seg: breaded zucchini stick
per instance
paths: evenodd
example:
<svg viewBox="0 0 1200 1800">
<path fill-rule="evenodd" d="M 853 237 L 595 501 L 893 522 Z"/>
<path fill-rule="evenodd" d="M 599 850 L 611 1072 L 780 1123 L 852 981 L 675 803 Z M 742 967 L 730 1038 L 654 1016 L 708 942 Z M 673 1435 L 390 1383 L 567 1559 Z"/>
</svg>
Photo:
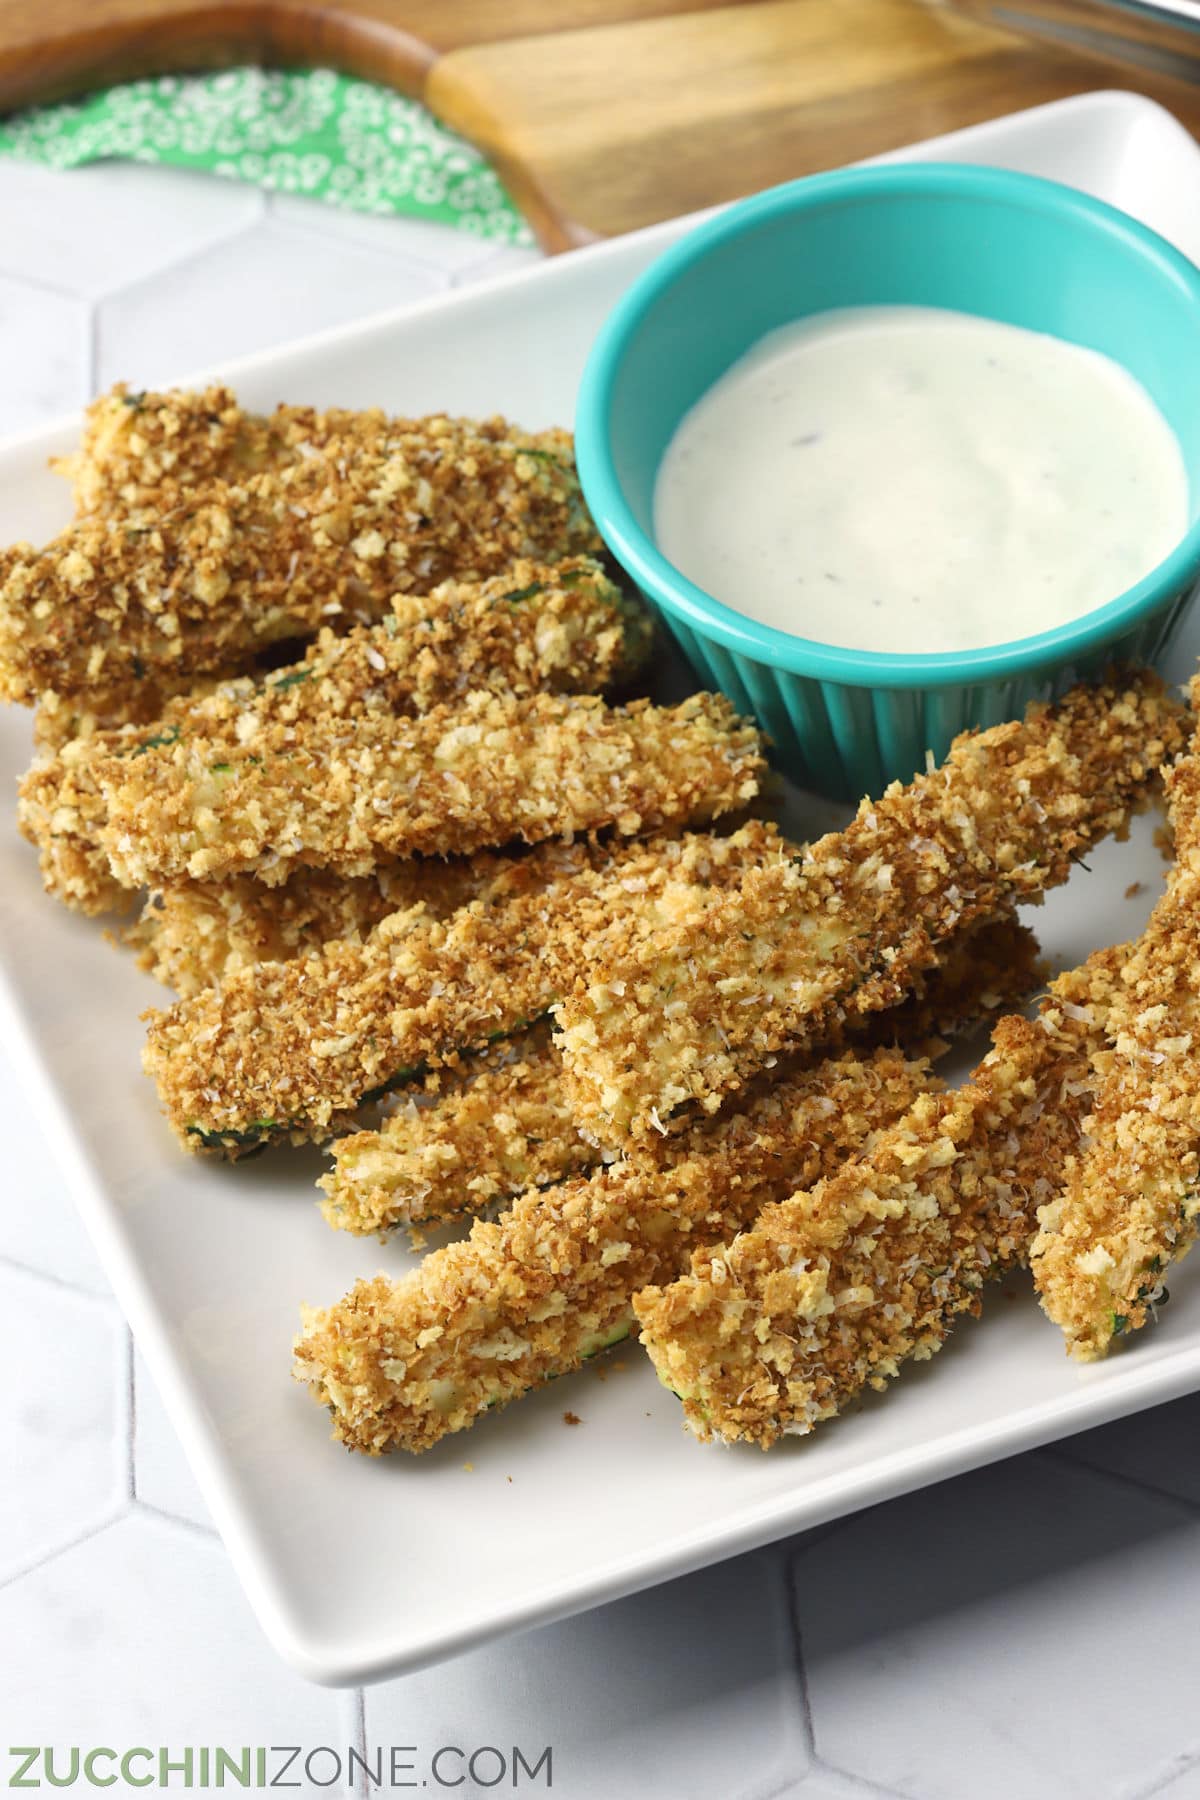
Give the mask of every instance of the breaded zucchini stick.
<svg viewBox="0 0 1200 1800">
<path fill-rule="evenodd" d="M 413 720 L 369 714 L 346 723 L 327 713 L 289 724 L 277 717 L 234 747 L 232 735 L 186 732 L 137 753 L 103 757 L 93 765 L 107 815 L 99 836 L 116 878 L 126 886 L 155 886 L 186 878 L 209 881 L 251 871 L 272 886 L 303 866 L 328 868 L 350 876 L 369 874 L 381 857 L 468 854 L 478 849 L 611 828 L 624 837 L 713 819 L 744 806 L 756 793 L 763 762 L 760 735 L 719 695 L 700 693 L 670 709 L 639 701 L 614 709 L 598 699 L 537 694 L 525 699 L 477 692 Z"/>
<path fill-rule="evenodd" d="M 54 753 L 40 757 L 21 785 L 18 816 L 22 831 L 39 847 L 46 890 L 83 912 L 121 910 L 129 904 L 117 879 L 102 841 L 108 814 L 101 777 L 122 774 L 122 765 L 184 742 L 202 744 L 206 793 L 215 776 L 232 775 L 240 763 L 252 769 L 294 744 L 297 731 L 315 733 L 314 755 L 340 747 L 346 720 L 424 711 L 474 688 L 531 694 L 541 689 L 589 691 L 625 680 L 645 658 L 651 641 L 648 621 L 639 604 L 627 600 L 590 558 L 574 558 L 552 569 L 523 561 L 503 576 L 482 584 L 448 583 L 428 597 L 397 597 L 385 622 L 338 637 L 326 631 L 300 662 L 259 679 L 235 679 L 175 698 L 142 730 L 124 727 L 73 733 Z M 38 709 L 57 718 L 67 709 Z"/>
<path fill-rule="evenodd" d="M 46 892 L 74 910 L 90 915 L 127 912 L 134 902 L 134 892 L 115 877 L 99 838 L 107 815 L 104 798 L 95 774 L 103 756 L 120 746 L 136 747 L 138 727 L 117 727 L 91 735 L 69 736 L 58 749 L 40 754 L 19 784 L 17 818 L 21 834 L 37 848 L 43 885 Z"/>
<path fill-rule="evenodd" d="M 283 887 L 269 888 L 249 875 L 218 883 L 184 883 L 152 893 L 138 921 L 123 933 L 124 941 L 137 951 L 139 965 L 182 997 L 190 997 L 262 962 L 285 961 L 308 954 L 335 939 L 360 940 L 387 916 L 423 905 L 429 918 L 444 918 L 479 895 L 509 864 L 511 859 L 480 852 L 470 859 L 410 859 L 383 864 L 370 876 L 347 880 L 320 870 L 300 870 Z"/>
<path fill-rule="evenodd" d="M 1160 764 L 1181 746 L 1184 714 L 1149 673 L 1124 688 L 1077 688 L 1054 707 L 1032 706 L 1024 720 L 957 739 L 944 766 L 861 807 L 851 826 L 816 843 L 802 863 L 750 870 L 738 891 L 716 896 L 698 933 L 665 932 L 589 971 L 557 1009 L 571 1098 L 579 1119 L 604 1140 L 617 1145 L 656 1128 L 686 1102 L 714 1109 L 775 1051 L 821 1040 L 831 1010 L 866 1011 L 897 1001 L 950 933 L 1012 904 L 1030 900 L 1066 878 L 1073 860 L 1096 839 L 1125 825 L 1131 810 L 1146 798 Z"/>
<path fill-rule="evenodd" d="M 269 416 L 245 411 L 230 388 L 217 384 L 201 391 L 132 392 L 122 382 L 93 402 L 86 411 L 80 450 L 55 462 L 56 471 L 72 481 L 77 515 L 104 512 L 134 517 L 142 513 L 155 514 L 175 504 L 179 497 L 215 481 L 234 482 L 267 469 L 282 469 L 334 440 L 358 438 L 367 443 L 383 444 L 399 429 L 419 429 L 421 421 L 391 419 L 378 408 L 359 411 L 280 405 Z M 573 454 L 570 434 L 558 430 L 529 435 L 499 417 L 483 421 L 454 421 L 484 439 L 546 449 L 567 463 Z"/>
<path fill-rule="evenodd" d="M 605 851 L 582 844 L 549 844 L 518 860 L 472 904 L 443 921 L 403 913 L 390 916 L 363 942 L 334 941 L 312 956 L 258 966 L 152 1017 L 144 1064 L 157 1083 L 167 1116 L 187 1146 L 238 1154 L 275 1138 L 321 1141 L 349 1123 L 359 1105 L 455 1054 L 507 1036 L 544 1015 L 612 925 L 632 912 L 646 929 L 702 909 L 708 885 L 735 879 L 750 863 L 795 853 L 769 826 L 755 821 L 727 839 L 704 833 Z"/>
<path fill-rule="evenodd" d="M 1106 1356 L 1114 1341 L 1144 1326 L 1168 1295 L 1162 1281 L 1169 1264 L 1186 1254 L 1195 1240 L 1200 1209 L 1200 1002 L 1194 990 L 1200 937 L 1200 879 L 1179 882 L 1142 939 L 1130 949 L 1107 1017 L 1111 1046 L 1099 1065 L 1086 1144 L 1072 1162 L 1062 1192 L 1042 1208 L 1030 1258 L 1043 1310 L 1063 1331 L 1070 1355 L 1084 1361 Z"/>
<path fill-rule="evenodd" d="M 1072 1163 L 1062 1194 L 1041 1210 L 1031 1263 L 1042 1307 L 1064 1333 L 1069 1353 L 1082 1361 L 1105 1356 L 1115 1341 L 1144 1326 L 1167 1296 L 1162 1280 L 1168 1266 L 1190 1250 L 1200 1221 L 1200 820 L 1200 763 L 1194 750 L 1177 765 L 1169 784 L 1178 860 L 1142 935 L 1124 957 L 1108 1012 L 1109 1053 L 1100 1061 L 1086 1146 Z"/>
<path fill-rule="evenodd" d="M 73 740 L 91 738 L 104 731 L 118 730 L 125 726 L 152 726 L 182 693 L 197 698 L 216 684 L 211 678 L 186 676 L 177 680 L 143 681 L 133 685 L 119 684 L 114 687 L 98 687 L 69 700 L 50 691 L 42 696 L 33 715 L 33 740 L 36 751 L 43 757 L 57 753 Z"/>
<path fill-rule="evenodd" d="M 523 557 L 543 561 L 599 549 L 569 457 L 485 437 L 463 421 L 436 418 L 386 431 L 374 442 L 354 434 L 329 440 L 310 456 L 233 481 L 186 489 L 168 511 L 155 510 L 141 521 L 101 514 L 79 520 L 41 551 L 22 543 L 0 554 L 0 698 L 32 703 L 47 690 L 74 697 L 94 687 L 231 669 L 274 642 L 313 634 L 324 624 L 379 618 L 395 593 L 426 593 L 448 579 L 488 579 Z"/>
<path fill-rule="evenodd" d="M 1077 1147 L 1089 1101 L 1091 1058 L 1103 1041 L 1103 1025 L 1075 996 L 1090 994 L 1113 964 L 1107 952 L 1092 967 L 1060 979 L 1034 1022 L 1010 1014 L 996 1028 L 993 1047 L 966 1086 L 951 1094 L 919 1096 L 910 1111 L 863 1152 L 816 1186 L 766 1208 L 752 1228 L 693 1255 L 690 1271 L 667 1285 L 648 1285 L 633 1301 L 644 1343 L 663 1382 L 682 1398 L 686 1424 L 700 1437 L 771 1445 L 786 1435 L 805 1435 L 867 1387 L 883 1390 L 905 1361 L 933 1355 L 961 1313 L 978 1311 L 984 1281 L 1027 1255 L 1038 1204 L 1060 1187 L 1066 1162 Z"/>
<path fill-rule="evenodd" d="M 623 684 L 646 663 L 653 637 L 645 606 L 621 592 L 594 558 L 579 556 L 551 565 L 521 559 L 496 577 L 481 582 L 449 581 L 425 595 L 397 595 L 380 622 L 338 634 L 325 629 L 299 660 L 260 677 L 233 678 L 170 702 L 146 733 L 147 740 L 170 728 L 176 738 L 202 737 L 231 754 L 255 744 L 274 725 L 292 728 L 319 720 L 422 714 L 481 689 L 504 695 L 599 693 Z"/>
<path fill-rule="evenodd" d="M 378 1130 L 357 1132 L 333 1143 L 334 1168 L 319 1183 L 326 1193 L 321 1209 L 330 1226 L 363 1235 L 452 1218 L 598 1165 L 603 1159 L 599 1147 L 581 1135 L 566 1097 L 561 1058 L 544 1031 L 481 1067 L 476 1078 L 424 1105 L 410 1097 Z M 864 1039 L 912 1048 L 946 1040 L 1026 996 L 1037 983 L 1038 953 L 1034 934 L 1010 919 L 972 930 L 905 1005 L 856 1021 L 840 1036 L 849 1043 Z"/>
<path fill-rule="evenodd" d="M 306 706 L 422 712 L 478 688 L 510 692 L 600 692 L 624 686 L 644 667 L 652 647 L 652 624 L 642 603 L 622 592 L 591 557 L 572 557 L 551 565 L 520 560 L 502 575 L 483 582 L 448 581 L 427 595 L 396 595 L 378 626 L 354 628 L 343 638 L 326 628 L 300 664 L 229 678 L 203 717 L 210 727 L 223 718 L 231 723 L 281 681 L 304 682 Z M 71 739 L 130 724 L 186 723 L 192 702 L 211 696 L 216 680 L 185 677 L 94 688 L 72 700 L 48 693 L 35 713 L 35 743 L 54 751 Z"/>
<path fill-rule="evenodd" d="M 594 1167 L 602 1158 L 599 1149 L 580 1135 L 564 1100 L 561 1062 L 545 1025 L 512 1045 L 501 1044 L 454 1090 L 407 1097 L 379 1130 L 360 1131 L 334 1142 L 334 1169 L 319 1182 L 326 1195 L 320 1209 L 331 1227 L 365 1236 L 481 1211 L 496 1199 L 508 1199 L 531 1188 L 542 1188 Z"/>
<path fill-rule="evenodd" d="M 634 1157 L 540 1193 L 526 1193 L 496 1224 L 477 1220 L 468 1239 L 431 1253 L 407 1279 L 362 1281 L 335 1307 L 308 1315 L 296 1348 L 295 1373 L 332 1412 L 337 1439 L 371 1455 L 395 1449 L 419 1451 L 580 1362 L 630 1332 L 634 1290 L 680 1270 L 692 1245 L 727 1236 L 790 1186 L 833 1171 L 849 1151 L 903 1112 L 928 1079 L 926 1066 L 882 1050 L 864 1061 L 852 1055 L 824 1062 L 762 1093 L 747 1110 L 696 1124 L 668 1145 L 642 1145 Z"/>
</svg>

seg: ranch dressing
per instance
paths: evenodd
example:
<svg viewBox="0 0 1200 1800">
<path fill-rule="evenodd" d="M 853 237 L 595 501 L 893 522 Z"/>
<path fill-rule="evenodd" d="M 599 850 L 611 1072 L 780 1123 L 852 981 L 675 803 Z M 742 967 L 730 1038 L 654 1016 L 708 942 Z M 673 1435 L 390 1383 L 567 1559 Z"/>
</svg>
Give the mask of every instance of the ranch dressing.
<svg viewBox="0 0 1200 1800">
<path fill-rule="evenodd" d="M 667 449 L 655 487 L 655 533 L 662 552 L 704 591 L 751 618 L 830 645 L 887 652 L 959 651 L 1011 640 L 1069 622 L 1116 597 L 1163 560 L 1188 527 L 1188 480 L 1179 443 L 1142 386 L 1108 357 L 1046 335 L 952 311 L 890 305 L 825 313 L 769 333 L 730 369 L 684 417 Z"/>
</svg>

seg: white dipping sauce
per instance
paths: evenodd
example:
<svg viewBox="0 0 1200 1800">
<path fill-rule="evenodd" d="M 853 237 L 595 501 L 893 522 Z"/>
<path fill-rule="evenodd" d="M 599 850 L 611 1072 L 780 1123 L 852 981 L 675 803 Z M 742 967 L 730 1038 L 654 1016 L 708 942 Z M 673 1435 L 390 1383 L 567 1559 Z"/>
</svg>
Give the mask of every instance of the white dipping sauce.
<svg viewBox="0 0 1200 1800">
<path fill-rule="evenodd" d="M 1109 358 L 1046 335 L 952 311 L 912 307 L 873 307 L 826 313 L 768 334 L 728 371 L 682 420 L 663 459 L 655 492 L 655 533 L 662 552 L 704 591 L 753 619 L 836 646 L 889 652 L 962 650 L 1007 641 L 1066 623 L 1113 599 L 1161 561 L 1188 529 L 1188 480 L 1178 441 L 1142 386 Z"/>
</svg>

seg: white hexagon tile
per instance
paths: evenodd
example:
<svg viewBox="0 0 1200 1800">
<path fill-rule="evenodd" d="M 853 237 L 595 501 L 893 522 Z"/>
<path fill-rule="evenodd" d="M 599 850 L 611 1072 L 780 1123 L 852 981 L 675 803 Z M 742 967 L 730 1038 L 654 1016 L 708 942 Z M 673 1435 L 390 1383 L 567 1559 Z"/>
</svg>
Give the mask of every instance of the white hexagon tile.
<svg viewBox="0 0 1200 1800">
<path fill-rule="evenodd" d="M 0 1636 L 7 1646 L 21 1645 L 21 1655 L 6 1657 L 4 1716 L 25 1742 L 126 1745 L 244 1743 L 344 1746 L 355 1739 L 357 1709 L 352 1695 L 312 1687 L 264 1653 L 248 1609 L 217 1540 L 144 1514 L 132 1514 L 59 1556 L 0 1593 Z M 57 1686 L 47 1681 L 47 1669 L 56 1671 Z"/>
<path fill-rule="evenodd" d="M 574 1800 L 599 1800 L 643 1794 L 672 1800 L 766 1800 L 808 1770 L 809 1758 L 783 1571 L 778 1552 L 764 1552 L 725 1563 L 664 1590 L 656 1590 L 366 1692 L 367 1741 L 392 1742 L 412 1719 L 422 1720 L 428 1742 L 462 1742 L 454 1736 L 468 1720 L 477 1743 L 514 1743 L 532 1751 L 551 1735 L 556 1785 Z"/>
<path fill-rule="evenodd" d="M 7 1053 L 0 1049 L 0 1125 L 6 1142 L 27 1148 L 20 1161 L 21 1179 L 0 1180 L 0 1265 L 28 1269 L 98 1296 L 110 1294 L 110 1286 L 57 1174 L 52 1154 L 37 1156 L 21 1093 L 19 1075 Z"/>
<path fill-rule="evenodd" d="M 95 165 L 66 174 L 32 165 L 0 160 L 0 272 L 19 280 L 85 299 L 122 290 L 150 275 L 246 228 L 265 214 L 265 198 L 253 188 L 176 170 L 165 179 L 161 170 L 134 164 Z"/>
<path fill-rule="evenodd" d="M 1191 1508 L 1093 1472 L 1056 1455 L 1035 1454 L 862 1514 L 793 1557 L 793 1575 L 815 1749 L 823 1760 L 893 1791 L 927 1800 L 1076 1800 L 1147 1795 L 1172 1774 L 1179 1760 L 1200 1757 L 1200 1713 L 1191 1702 L 1198 1667 L 1191 1622 L 1200 1603 L 1200 1522 Z M 1142 1633 L 1153 1636 L 1154 1648 L 1141 1651 Z"/>
<path fill-rule="evenodd" d="M 6 274 L 0 276 L 0 437 L 16 433 L 78 407 L 88 398 L 91 354 L 88 308 L 81 300 Z"/>
<path fill-rule="evenodd" d="M 0 1062 L 0 1347 L 0 1427 L 8 1456 L 0 1497 L 0 1711 L 14 1736 L 49 1745 L 85 1742 L 518 1743 L 555 1746 L 554 1792 L 572 1800 L 846 1800 L 872 1795 L 914 1800 L 1200 1799 L 1200 1651 L 1194 1622 L 1200 1597 L 1200 1400 L 1190 1400 L 888 1506 L 813 1535 L 358 1695 L 309 1688 L 277 1663 L 250 1616 L 156 1396 L 55 1177 L 53 1154 L 28 1119 L 12 1069 Z M 161 169 L 103 167 L 71 175 L 0 163 L 0 433 L 59 414 L 117 375 L 150 381 L 532 261 L 429 225 L 337 214 L 325 207 Z M 320 1773 L 304 1793 L 349 1792 Z"/>
<path fill-rule="evenodd" d="M 456 283 L 481 276 L 481 271 L 495 272 L 499 259 L 508 267 L 526 266 L 539 260 L 538 251 L 513 247 L 498 248 L 496 244 L 466 231 L 448 230 L 440 224 L 413 219 L 398 222 L 394 217 L 359 213 L 312 201 L 302 196 L 272 193 L 265 201 L 273 217 L 303 232 L 318 236 L 327 247 L 333 242 L 352 243 L 392 258 L 400 251 L 404 260 L 423 264 L 440 277 Z"/>
<path fill-rule="evenodd" d="M 1120 1475 L 1133 1484 L 1180 1498 L 1200 1507 L 1200 1395 L 1192 1395 L 1152 1411 L 1139 1413 L 1064 1442 L 1059 1448 L 1060 1454 L 1086 1465 Z"/>
<path fill-rule="evenodd" d="M 102 298 L 97 305 L 96 383 L 102 387 L 126 376 L 147 384 L 166 381 L 175 375 L 410 302 L 428 298 L 449 284 L 447 278 L 427 265 L 341 239 L 333 246 L 276 218 L 264 218 L 243 231 Z"/>
<path fill-rule="evenodd" d="M 127 1336 L 112 1305 L 38 1275 L 0 1265 L 0 1366 L 4 1371 L 7 1477 L 0 1486 L 0 1582 L 41 1561 L 58 1548 L 112 1518 L 125 1503 L 128 1492 L 128 1453 L 124 1450 Z"/>
<path fill-rule="evenodd" d="M 135 1351 L 132 1372 L 132 1424 L 133 1492 L 138 1502 L 157 1511 L 212 1531 L 211 1517 L 147 1367 Z"/>
</svg>

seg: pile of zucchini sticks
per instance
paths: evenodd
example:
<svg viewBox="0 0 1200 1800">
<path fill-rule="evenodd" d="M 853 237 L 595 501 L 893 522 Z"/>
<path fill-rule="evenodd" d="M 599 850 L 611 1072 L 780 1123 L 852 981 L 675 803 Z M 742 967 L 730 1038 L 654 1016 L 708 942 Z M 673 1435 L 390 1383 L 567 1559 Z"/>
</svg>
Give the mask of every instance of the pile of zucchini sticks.
<svg viewBox="0 0 1200 1800">
<path fill-rule="evenodd" d="M 304 1321 L 294 1365 L 351 1449 L 420 1451 L 636 1332 L 697 1436 L 769 1444 L 811 1428 L 935 1349 L 993 1276 L 1025 1264 L 1073 1354 L 1096 1357 L 1153 1315 L 1165 1270 L 1196 1232 L 1200 1038 L 1189 977 L 1200 947 L 1200 768 L 1187 710 L 1137 671 L 956 742 L 942 765 L 862 806 L 847 828 L 800 847 L 752 810 L 766 771 L 761 735 L 718 694 L 653 705 L 651 621 L 615 578 L 581 499 L 568 435 L 477 421 L 287 407 L 256 416 L 225 389 L 135 395 L 119 387 L 89 409 L 79 451 L 60 466 L 74 485 L 76 519 L 52 544 L 0 553 L 0 697 L 35 707 L 35 757 L 18 802 L 48 893 L 85 914 L 120 914 L 120 937 L 177 998 L 150 1016 L 144 1063 L 183 1147 L 236 1160 L 277 1143 L 329 1144 L 320 1208 L 331 1227 L 362 1235 L 434 1226 L 453 1233 L 400 1281 L 377 1276 Z M 1032 1018 L 1017 1010 L 1039 983 L 1038 945 L 1016 915 L 1155 795 L 1164 767 L 1178 860 L 1144 935 L 1054 979 Z M 945 1090 L 932 1065 L 953 1035 L 989 1021 L 993 1045 L 963 1088 Z"/>
</svg>

